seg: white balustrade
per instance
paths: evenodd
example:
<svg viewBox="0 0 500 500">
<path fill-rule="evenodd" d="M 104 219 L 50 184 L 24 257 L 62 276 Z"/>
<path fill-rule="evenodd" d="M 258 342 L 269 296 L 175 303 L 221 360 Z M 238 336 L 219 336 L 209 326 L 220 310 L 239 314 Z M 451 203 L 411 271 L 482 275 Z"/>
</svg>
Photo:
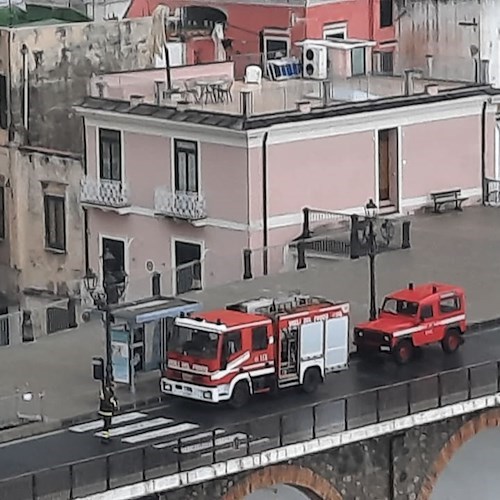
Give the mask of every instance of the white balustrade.
<svg viewBox="0 0 500 500">
<path fill-rule="evenodd" d="M 155 189 L 154 205 L 155 204 L 155 213 L 173 217 L 190 220 L 199 220 L 207 217 L 205 200 L 201 194 L 192 192 L 175 191 L 162 187 Z"/>
<path fill-rule="evenodd" d="M 120 181 L 108 180 L 85 177 L 81 182 L 81 202 L 85 203 L 105 206 L 117 208 L 129 206 L 128 191 L 126 184 Z"/>
</svg>

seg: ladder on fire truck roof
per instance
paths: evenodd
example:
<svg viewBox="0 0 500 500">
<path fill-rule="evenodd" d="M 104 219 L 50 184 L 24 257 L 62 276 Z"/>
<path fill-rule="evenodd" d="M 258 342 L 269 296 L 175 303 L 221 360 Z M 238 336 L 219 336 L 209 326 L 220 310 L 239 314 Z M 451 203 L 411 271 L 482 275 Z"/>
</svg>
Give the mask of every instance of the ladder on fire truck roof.
<svg viewBox="0 0 500 500">
<path fill-rule="evenodd" d="M 273 298 L 263 297 L 243 301 L 233 304 L 227 306 L 226 309 L 248 313 L 263 314 L 267 315 L 284 312 L 290 312 L 297 308 L 297 307 L 323 303 L 333 303 L 320 297 L 302 294 L 299 292 L 294 292 L 288 295 L 281 295 Z"/>
</svg>

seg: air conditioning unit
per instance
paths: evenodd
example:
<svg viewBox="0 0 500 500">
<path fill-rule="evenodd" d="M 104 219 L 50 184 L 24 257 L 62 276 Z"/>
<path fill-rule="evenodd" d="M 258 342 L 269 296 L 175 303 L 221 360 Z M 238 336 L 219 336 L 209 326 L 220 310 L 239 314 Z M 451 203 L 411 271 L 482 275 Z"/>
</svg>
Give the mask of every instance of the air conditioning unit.
<svg viewBox="0 0 500 500">
<path fill-rule="evenodd" d="M 327 47 L 318 45 L 303 45 L 303 77 L 307 79 L 314 79 L 323 80 L 328 77 L 328 51 Z"/>
</svg>

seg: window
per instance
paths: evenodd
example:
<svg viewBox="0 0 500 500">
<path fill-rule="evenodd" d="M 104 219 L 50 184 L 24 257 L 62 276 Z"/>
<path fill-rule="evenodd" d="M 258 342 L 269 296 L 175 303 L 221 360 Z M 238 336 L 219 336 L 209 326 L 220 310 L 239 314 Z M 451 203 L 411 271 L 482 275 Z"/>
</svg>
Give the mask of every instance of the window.
<svg viewBox="0 0 500 500">
<path fill-rule="evenodd" d="M 392 51 L 390 51 L 385 52 L 380 52 L 380 65 L 381 73 L 388 74 L 393 74 L 393 53 Z"/>
<path fill-rule="evenodd" d="M 5 188 L 4 186 L 0 186 L 0 240 L 5 239 L 6 218 L 5 209 Z"/>
<path fill-rule="evenodd" d="M 454 312 L 460 310 L 460 301 L 459 297 L 455 296 L 450 296 L 446 297 L 442 297 L 440 301 L 440 312 L 445 314 Z"/>
<path fill-rule="evenodd" d="M 234 331 L 236 332 L 231 332 L 226 335 L 226 339 L 225 343 L 226 347 L 226 352 L 229 357 L 241 351 L 242 347 L 241 335 L 241 331 Z"/>
<path fill-rule="evenodd" d="M 266 60 L 280 59 L 281 58 L 288 57 L 289 49 L 289 39 L 276 37 L 277 38 L 269 37 L 265 37 L 265 48 Z"/>
<path fill-rule="evenodd" d="M 261 326 L 253 329 L 252 334 L 252 350 L 256 351 L 263 350 L 267 349 L 268 344 L 267 333 L 267 326 Z"/>
<path fill-rule="evenodd" d="M 122 170 L 121 145 L 121 131 L 105 129 L 99 129 L 99 136 L 100 168 L 100 177 L 102 180 L 121 181 L 122 177 L 121 168 Z"/>
<path fill-rule="evenodd" d="M 382 310 L 383 311 L 391 314 L 398 315 L 412 316 L 417 314 L 418 308 L 418 303 L 405 301 L 392 298 L 386 298 Z"/>
<path fill-rule="evenodd" d="M 393 0 L 380 0 L 380 27 L 382 28 L 389 27 L 393 25 Z"/>
<path fill-rule="evenodd" d="M 336 40 L 343 39 L 347 38 L 347 23 L 335 23 L 333 24 L 325 25 L 323 28 L 323 36 L 325 40 Z"/>
<path fill-rule="evenodd" d="M 8 115 L 7 86 L 7 80 L 5 75 L 0 75 L 0 128 L 4 130 L 8 128 Z"/>
<path fill-rule="evenodd" d="M 66 251 L 65 212 L 65 201 L 63 196 L 44 195 L 45 222 L 45 244 L 46 248 L 55 250 Z"/>
<path fill-rule="evenodd" d="M 358 76 L 365 75 L 366 71 L 365 52 L 365 47 L 358 47 L 351 50 L 351 66 L 352 76 Z"/>
<path fill-rule="evenodd" d="M 175 152 L 175 190 L 177 191 L 198 193 L 198 157 L 197 144 L 196 142 L 181 140 L 175 140 L 174 146 Z"/>
<path fill-rule="evenodd" d="M 432 305 L 423 305 L 421 309 L 421 313 L 420 315 L 422 320 L 428 319 L 433 317 L 433 310 Z"/>
</svg>

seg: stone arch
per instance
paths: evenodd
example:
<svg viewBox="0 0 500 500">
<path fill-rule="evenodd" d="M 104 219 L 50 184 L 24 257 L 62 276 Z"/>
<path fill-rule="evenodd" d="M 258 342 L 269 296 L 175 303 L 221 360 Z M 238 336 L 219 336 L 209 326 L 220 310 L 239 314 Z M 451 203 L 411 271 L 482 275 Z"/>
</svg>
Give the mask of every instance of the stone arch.
<svg viewBox="0 0 500 500">
<path fill-rule="evenodd" d="M 332 486 L 330 482 L 309 468 L 295 465 L 277 465 L 263 468 L 250 474 L 230 488 L 223 498 L 223 500 L 242 500 L 248 495 L 262 488 L 268 488 L 280 484 L 285 484 L 312 493 L 322 500 L 342 500 L 342 497 L 336 489 Z"/>
<path fill-rule="evenodd" d="M 443 447 L 434 462 L 429 472 L 424 479 L 418 498 L 418 500 L 430 500 L 431 495 L 439 477 L 449 463 L 460 448 L 468 441 L 481 431 L 486 429 L 500 426 L 500 409 L 492 409 L 484 412 L 468 421 L 459 428 L 449 439 Z"/>
</svg>

